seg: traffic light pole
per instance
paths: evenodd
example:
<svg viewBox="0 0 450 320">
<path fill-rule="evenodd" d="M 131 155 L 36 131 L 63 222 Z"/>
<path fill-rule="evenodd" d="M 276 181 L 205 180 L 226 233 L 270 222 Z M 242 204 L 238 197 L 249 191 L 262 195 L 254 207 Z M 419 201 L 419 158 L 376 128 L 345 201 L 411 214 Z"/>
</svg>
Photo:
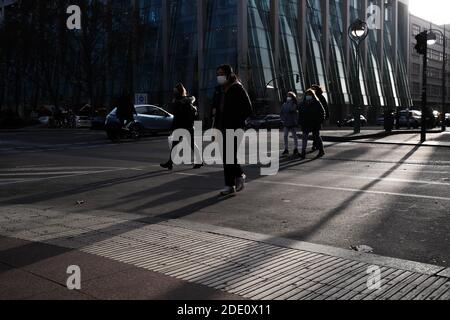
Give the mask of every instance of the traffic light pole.
<svg viewBox="0 0 450 320">
<path fill-rule="evenodd" d="M 445 25 L 444 25 L 443 46 L 444 47 L 443 52 L 443 66 L 442 83 L 443 81 L 442 88 L 442 118 L 442 132 L 446 132 L 447 128 L 446 119 L 446 102 L 447 86 L 446 82 L 447 78 L 447 55 L 446 51 L 447 47 L 447 40 L 445 32 Z"/>
<path fill-rule="evenodd" d="M 421 141 L 422 143 L 426 142 L 427 136 L 427 125 L 426 121 L 427 117 L 426 118 L 427 110 L 427 76 L 428 54 L 428 46 L 426 42 L 425 43 L 425 52 L 423 56 L 423 75 L 422 96 L 422 114 L 421 135 Z"/>
</svg>

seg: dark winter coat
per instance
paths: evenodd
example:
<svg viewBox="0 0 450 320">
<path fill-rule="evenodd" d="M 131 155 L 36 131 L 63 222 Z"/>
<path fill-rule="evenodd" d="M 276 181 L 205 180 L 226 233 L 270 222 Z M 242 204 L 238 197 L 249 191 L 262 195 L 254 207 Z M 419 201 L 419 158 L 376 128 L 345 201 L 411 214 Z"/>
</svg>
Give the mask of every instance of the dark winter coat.
<svg viewBox="0 0 450 320">
<path fill-rule="evenodd" d="M 296 102 L 295 101 L 291 101 L 283 104 L 280 116 L 283 123 L 284 127 L 289 128 L 293 128 L 298 127 L 298 121 L 299 117 L 298 112 L 298 107 Z"/>
<path fill-rule="evenodd" d="M 134 117 L 137 113 L 134 105 L 130 99 L 126 97 L 122 97 L 119 102 L 117 109 L 117 117 L 120 119 L 125 119 L 130 120 L 134 118 Z"/>
<path fill-rule="evenodd" d="M 252 115 L 253 109 L 251 101 L 247 92 L 240 82 L 236 82 L 230 86 L 225 93 L 221 87 L 217 87 L 213 99 L 212 111 L 213 111 L 212 117 L 214 118 L 214 126 L 215 128 L 223 131 L 227 129 L 231 129 L 236 130 L 245 128 L 245 120 Z M 221 109 L 222 100 L 223 98 L 223 106 Z"/>
<path fill-rule="evenodd" d="M 322 95 L 318 95 L 318 98 L 323 107 L 325 111 L 325 119 L 328 120 L 330 119 L 330 113 L 327 99 Z"/>
<path fill-rule="evenodd" d="M 307 132 L 320 131 L 326 116 L 326 113 L 321 103 L 318 100 L 314 99 L 306 102 L 306 99 L 301 105 L 299 109 L 300 116 L 299 117 L 300 123 L 304 132 L 307 131 Z"/>
<path fill-rule="evenodd" d="M 194 124 L 196 117 L 197 109 L 194 105 L 195 101 L 196 101 L 195 97 L 182 97 L 178 98 L 172 103 L 171 108 L 173 112 L 174 117 L 173 126 L 173 130 L 181 129 L 185 129 L 190 131 L 193 130 Z"/>
</svg>

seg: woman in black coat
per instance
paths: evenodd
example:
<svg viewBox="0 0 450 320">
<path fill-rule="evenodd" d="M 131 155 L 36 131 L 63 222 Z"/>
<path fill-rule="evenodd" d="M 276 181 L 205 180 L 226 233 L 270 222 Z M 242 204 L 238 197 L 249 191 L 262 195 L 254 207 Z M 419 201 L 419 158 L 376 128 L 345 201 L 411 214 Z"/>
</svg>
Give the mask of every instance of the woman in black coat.
<svg viewBox="0 0 450 320">
<path fill-rule="evenodd" d="M 182 129 L 186 130 L 190 133 L 191 141 L 191 148 L 196 154 L 195 159 L 202 159 L 201 153 L 198 147 L 195 143 L 194 124 L 198 112 L 194 104 L 196 100 L 195 97 L 189 95 L 183 84 L 179 83 L 174 89 L 174 97 L 171 106 L 174 116 L 172 131 Z M 169 161 L 166 163 L 160 165 L 162 167 L 173 171 L 172 151 L 179 143 L 178 141 L 174 141 L 172 145 Z M 203 162 L 194 164 L 194 169 L 198 169 L 203 166 Z"/>
<path fill-rule="evenodd" d="M 322 105 L 318 99 L 314 91 L 310 89 L 305 93 L 305 97 L 300 109 L 300 123 L 302 127 L 303 135 L 303 142 L 301 158 L 306 159 L 306 151 L 308 143 L 309 136 L 312 132 L 313 136 L 314 142 L 317 147 L 319 151 L 319 158 L 325 155 L 323 142 L 321 138 L 320 133 L 321 128 L 326 116 L 326 113 Z"/>
<path fill-rule="evenodd" d="M 238 148 L 240 141 L 232 141 L 229 143 L 234 143 L 234 148 L 233 163 L 227 163 L 226 146 L 227 146 L 226 131 L 229 129 L 236 130 L 245 128 L 245 121 L 252 113 L 252 104 L 247 92 L 234 73 L 232 67 L 228 65 L 222 65 L 217 68 L 217 76 L 218 86 L 214 94 L 212 110 L 213 126 L 222 132 L 224 140 L 224 147 L 222 152 L 224 165 L 225 189 L 221 192 L 221 196 L 227 196 L 243 190 L 245 186 L 246 175 L 238 162 L 237 156 Z"/>
</svg>

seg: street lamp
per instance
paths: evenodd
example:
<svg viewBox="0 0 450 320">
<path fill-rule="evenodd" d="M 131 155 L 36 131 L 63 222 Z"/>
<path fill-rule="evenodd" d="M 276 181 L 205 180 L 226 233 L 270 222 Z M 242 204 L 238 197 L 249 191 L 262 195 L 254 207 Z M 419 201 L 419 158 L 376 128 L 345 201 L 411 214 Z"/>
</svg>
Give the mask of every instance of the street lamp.
<svg viewBox="0 0 450 320">
<path fill-rule="evenodd" d="M 446 73 L 447 59 L 446 55 L 447 39 L 445 33 L 445 26 L 444 28 L 444 32 L 438 29 L 429 29 L 427 37 L 427 42 L 428 46 L 432 46 L 436 44 L 437 40 L 436 32 L 440 33 L 442 37 L 443 41 L 443 59 L 442 82 L 442 112 L 443 116 L 442 123 L 442 131 L 445 132 L 447 128 L 446 127 L 446 121 L 445 117 L 446 113 L 446 85 L 447 71 Z"/>
<path fill-rule="evenodd" d="M 357 19 L 350 25 L 348 31 L 348 35 L 350 39 L 354 44 L 356 49 L 356 72 L 357 86 L 360 87 L 360 63 L 361 59 L 360 50 L 361 43 L 368 37 L 369 29 L 367 23 L 359 19 Z M 354 110 L 354 133 L 357 134 L 361 132 L 361 110 L 362 108 L 359 102 L 357 106 L 355 103 Z"/>
<path fill-rule="evenodd" d="M 292 74 L 288 74 L 282 75 L 271 80 L 267 83 L 265 87 L 264 96 L 268 95 L 267 94 L 267 90 L 270 89 L 275 89 L 275 81 L 283 79 L 289 76 L 295 76 L 296 78 L 296 82 L 297 84 L 301 82 L 301 75 L 296 73 L 290 73 Z M 272 84 L 273 82 L 273 86 Z"/>
</svg>

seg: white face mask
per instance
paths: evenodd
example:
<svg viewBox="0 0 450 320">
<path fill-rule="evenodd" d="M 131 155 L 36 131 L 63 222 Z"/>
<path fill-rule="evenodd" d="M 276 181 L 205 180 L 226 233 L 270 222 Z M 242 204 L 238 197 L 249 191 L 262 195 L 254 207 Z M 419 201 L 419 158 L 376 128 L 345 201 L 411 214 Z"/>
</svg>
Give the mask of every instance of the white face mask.
<svg viewBox="0 0 450 320">
<path fill-rule="evenodd" d="M 313 97 L 308 95 L 307 95 L 305 99 L 307 100 L 305 101 L 312 101 L 313 99 Z"/>
<path fill-rule="evenodd" d="M 287 100 L 287 102 L 292 102 L 293 101 L 292 97 L 288 97 Z"/>
<path fill-rule="evenodd" d="M 218 76 L 217 79 L 218 84 L 222 86 L 226 84 L 227 82 L 228 81 L 226 76 Z"/>
</svg>

